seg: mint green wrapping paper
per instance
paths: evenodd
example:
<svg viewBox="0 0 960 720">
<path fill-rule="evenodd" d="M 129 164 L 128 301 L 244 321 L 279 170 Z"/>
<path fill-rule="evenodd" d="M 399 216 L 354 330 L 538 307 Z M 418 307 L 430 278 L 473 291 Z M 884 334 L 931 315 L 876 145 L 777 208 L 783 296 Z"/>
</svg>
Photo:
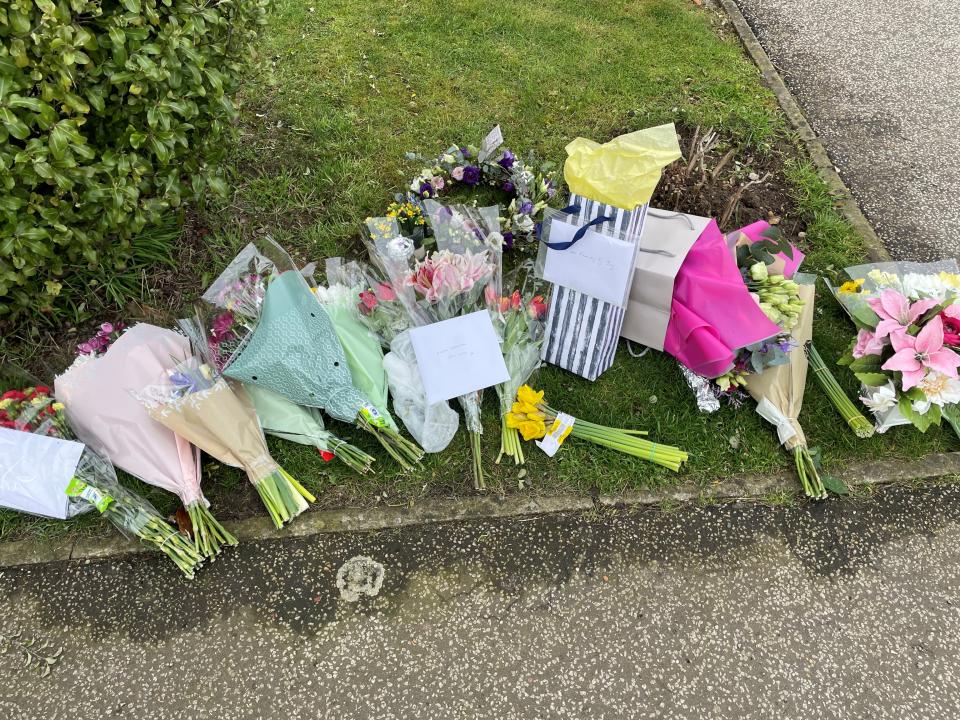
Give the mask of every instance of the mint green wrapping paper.
<svg viewBox="0 0 960 720">
<path fill-rule="evenodd" d="M 269 284 L 258 324 L 246 345 L 224 372 L 226 376 L 244 383 L 272 390 L 298 405 L 323 409 L 334 418 L 353 424 L 364 405 L 373 404 L 363 393 L 355 388 L 348 361 L 335 329 L 327 313 L 314 296 L 306 282 L 298 272 L 288 271 L 281 274 Z"/>
</svg>

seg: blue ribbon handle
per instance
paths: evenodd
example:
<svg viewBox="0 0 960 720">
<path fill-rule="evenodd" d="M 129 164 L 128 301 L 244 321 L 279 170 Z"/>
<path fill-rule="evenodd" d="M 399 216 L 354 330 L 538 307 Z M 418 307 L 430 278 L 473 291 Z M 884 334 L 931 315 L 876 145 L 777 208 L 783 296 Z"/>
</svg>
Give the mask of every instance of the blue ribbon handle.
<svg viewBox="0 0 960 720">
<path fill-rule="evenodd" d="M 579 228 L 570 241 L 553 243 L 544 241 L 544 244 L 551 249 L 560 251 L 568 249 L 583 238 L 588 229 L 614 219 L 612 216 L 601 215 L 588 222 Z M 581 208 L 579 205 L 570 205 L 558 211 L 565 214 L 576 214 L 580 212 Z"/>
</svg>

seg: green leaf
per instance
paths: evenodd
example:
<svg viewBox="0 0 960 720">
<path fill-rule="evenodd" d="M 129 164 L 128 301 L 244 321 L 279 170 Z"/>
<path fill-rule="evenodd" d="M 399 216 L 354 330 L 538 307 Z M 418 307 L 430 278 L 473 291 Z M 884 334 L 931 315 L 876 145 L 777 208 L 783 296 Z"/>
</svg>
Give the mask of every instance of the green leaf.
<svg viewBox="0 0 960 720">
<path fill-rule="evenodd" d="M 844 496 L 849 494 L 849 488 L 842 480 L 834 476 L 826 474 L 821 474 L 820 477 L 825 489 L 830 492 L 837 495 Z"/>
<path fill-rule="evenodd" d="M 37 98 L 31 97 L 22 97 L 18 95 L 11 95 L 7 102 L 7 106 L 13 108 L 24 108 L 35 112 L 40 113 L 45 105 L 42 101 Z"/>
<path fill-rule="evenodd" d="M 63 120 L 51 130 L 49 141 L 49 146 L 51 151 L 55 158 L 60 159 L 65 158 L 69 145 L 70 136 L 63 126 Z"/>
<path fill-rule="evenodd" d="M 866 355 L 860 358 L 852 360 L 849 364 L 850 369 L 854 372 L 864 372 L 866 373 L 879 371 L 883 362 L 881 356 L 877 355 Z"/>
<path fill-rule="evenodd" d="M 141 5 L 140 0 L 122 0 L 123 6 L 130 12 L 134 14 L 140 14 L 141 10 Z"/>
<path fill-rule="evenodd" d="M 920 432 L 925 433 L 931 425 L 939 425 L 941 415 L 939 406 L 933 404 L 926 413 L 921 414 L 913 408 L 913 402 L 907 394 L 903 394 L 898 403 L 898 409 L 905 419 L 911 422 Z"/>
<path fill-rule="evenodd" d="M 854 374 L 862 384 L 871 387 L 877 387 L 886 385 L 890 378 L 889 376 L 883 373 L 865 372 L 858 372 Z"/>
</svg>

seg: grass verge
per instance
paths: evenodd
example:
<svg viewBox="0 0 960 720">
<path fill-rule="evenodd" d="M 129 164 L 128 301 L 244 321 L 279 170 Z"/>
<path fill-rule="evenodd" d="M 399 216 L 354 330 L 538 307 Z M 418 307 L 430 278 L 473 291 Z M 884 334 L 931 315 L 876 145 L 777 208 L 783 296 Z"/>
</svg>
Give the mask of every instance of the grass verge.
<svg viewBox="0 0 960 720">
<path fill-rule="evenodd" d="M 808 255 L 806 271 L 835 274 L 864 257 L 862 244 L 837 211 L 833 199 L 788 133 L 778 107 L 734 37 L 720 36 L 710 13 L 683 0 L 601 0 L 587 4 L 564 0 L 507 0 L 492 6 L 465 0 L 416 2 L 276 0 L 262 48 L 264 68 L 246 88 L 241 140 L 234 150 L 231 198 L 188 219 L 175 285 L 199 293 L 233 253 L 256 233 L 269 232 L 304 261 L 359 251 L 356 240 L 362 218 L 380 212 L 415 170 L 403 159 L 406 151 L 438 152 L 454 141 L 477 141 L 499 121 L 510 147 L 561 162 L 565 144 L 578 135 L 604 140 L 622 132 L 671 121 L 685 128 L 685 140 L 692 141 L 693 127 L 718 129 L 722 140 L 706 155 L 708 170 L 732 152 L 721 173 L 699 189 L 680 161 L 665 175 L 654 204 L 720 216 L 730 195 L 755 172 L 770 179 L 744 193 L 731 214 L 730 228 L 772 215 Z M 535 380 L 554 407 L 596 422 L 648 429 L 652 437 L 691 452 L 689 468 L 679 475 L 601 448 L 569 441 L 552 461 L 529 444 L 525 469 L 493 463 L 500 442 L 495 393 L 484 402 L 487 481 L 493 492 L 616 491 L 625 487 L 657 487 L 691 477 L 703 483 L 734 474 L 780 471 L 790 465 L 770 426 L 755 414 L 753 402 L 710 415 L 699 414 L 672 358 L 654 352 L 636 360 L 622 346 L 614 366 L 594 384 L 549 366 Z M 270 439 L 277 460 L 319 497 L 318 506 L 413 502 L 425 496 L 458 496 L 470 491 L 468 443 L 461 433 L 444 453 L 428 458 L 423 472 L 403 475 L 365 434 L 331 421 L 330 427 L 379 458 L 375 475 L 360 478 L 302 446 Z M 867 458 L 906 458 L 958 448 L 948 431 L 901 428 L 863 442 L 850 432 L 811 378 L 800 419 L 812 444 L 821 446 L 828 468 L 841 474 L 845 465 Z M 256 494 L 239 472 L 207 461 L 204 485 L 218 515 L 226 519 L 263 511 Z M 815 342 L 829 364 L 839 356 L 854 329 L 821 285 L 815 325 Z M 189 291 L 164 292 L 173 282 L 145 280 L 145 294 L 121 314 L 157 319 L 175 312 L 191 298 Z M 59 525 L 0 510 L 0 536 L 101 531 L 92 517 Z M 138 486 L 162 511 L 174 510 L 172 496 Z M 856 389 L 848 372 L 836 375 L 851 396 Z"/>
</svg>

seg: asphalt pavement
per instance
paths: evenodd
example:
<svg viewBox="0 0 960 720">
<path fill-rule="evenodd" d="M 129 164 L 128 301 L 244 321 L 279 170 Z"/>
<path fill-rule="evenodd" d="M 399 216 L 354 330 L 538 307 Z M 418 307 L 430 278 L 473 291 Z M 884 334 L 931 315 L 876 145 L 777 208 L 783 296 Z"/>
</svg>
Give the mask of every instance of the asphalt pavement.
<svg viewBox="0 0 960 720">
<path fill-rule="evenodd" d="M 394 530 L 246 543 L 188 582 L 152 555 L 5 569 L 0 578 L 0 631 L 45 639 L 64 653 L 47 678 L 26 667 L 18 650 L 0 657 L 0 717 L 7 719 L 196 718 L 409 718 L 447 720 L 462 718 L 720 718 L 953 720 L 960 705 L 957 665 L 960 642 L 960 486 L 888 491 L 873 499 L 782 507 L 743 504 L 623 511 L 412 527 Z M 338 569 L 356 555 L 371 558 L 359 565 L 359 601 L 348 601 L 337 586 Z M 375 580 L 365 584 L 362 569 L 370 566 Z"/>
<path fill-rule="evenodd" d="M 960 120 L 960 4 L 952 0 L 917 0 L 910 2 L 855 0 L 735 0 L 771 59 L 798 100 L 815 132 L 820 136 L 840 174 L 891 254 L 897 259 L 930 260 L 960 256 Z"/>
</svg>

